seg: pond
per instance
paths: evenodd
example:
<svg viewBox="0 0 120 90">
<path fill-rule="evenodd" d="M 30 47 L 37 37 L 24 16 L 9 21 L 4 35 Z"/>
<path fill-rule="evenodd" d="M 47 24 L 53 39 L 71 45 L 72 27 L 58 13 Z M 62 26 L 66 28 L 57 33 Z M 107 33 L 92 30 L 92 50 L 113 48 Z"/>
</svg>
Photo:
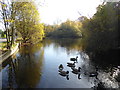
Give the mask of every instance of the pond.
<svg viewBox="0 0 120 90">
<path fill-rule="evenodd" d="M 83 48 L 82 47 L 81 41 L 80 39 L 74 40 L 76 39 L 63 39 L 59 40 L 47 39 L 42 42 L 43 43 L 38 43 L 34 45 L 28 46 L 24 46 L 20 47 L 19 51 L 5 62 L 3 64 L 3 68 L 0 73 L 2 73 L 2 87 L 5 88 L 92 88 L 98 86 L 101 82 L 105 84 L 103 85 L 109 88 L 117 88 L 119 87 L 119 83 L 110 76 L 111 71 L 110 73 L 109 68 L 111 67 L 106 66 L 106 68 L 103 68 L 99 67 L 99 65 L 91 61 L 87 55 L 87 54 L 82 51 Z M 67 64 L 68 62 L 73 63 L 73 61 L 70 61 L 70 58 L 76 58 L 74 57 L 78 56 L 78 62 L 75 63 L 75 68 L 81 67 L 81 70 L 79 75 L 73 73 L 71 67 L 68 67 Z M 62 64 L 64 68 L 63 70 L 65 71 L 69 71 L 69 75 L 68 77 L 60 75 L 58 70 L 60 69 L 58 68 L 60 64 Z M 98 68 L 98 74 L 97 78 L 93 77 L 89 77 L 89 73 L 95 71 L 96 69 L 97 66 Z"/>
</svg>

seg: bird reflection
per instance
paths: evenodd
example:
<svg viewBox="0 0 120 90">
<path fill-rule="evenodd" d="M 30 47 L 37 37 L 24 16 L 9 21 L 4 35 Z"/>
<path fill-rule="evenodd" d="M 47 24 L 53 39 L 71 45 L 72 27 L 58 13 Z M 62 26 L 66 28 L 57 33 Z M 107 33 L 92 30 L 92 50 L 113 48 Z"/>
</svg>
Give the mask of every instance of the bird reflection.
<svg viewBox="0 0 120 90">
<path fill-rule="evenodd" d="M 69 79 L 69 71 L 59 71 L 59 75 L 63 76 L 64 78 L 65 76 L 68 81 Z"/>
<path fill-rule="evenodd" d="M 70 58 L 70 61 L 73 61 L 73 63 L 67 62 L 67 66 L 70 67 L 71 67 L 72 71 L 73 74 L 77 74 L 78 75 L 78 79 L 81 79 L 80 75 L 81 75 L 80 71 L 81 67 L 78 67 L 78 69 L 74 67 L 77 66 L 74 64 L 78 62 L 77 61 L 78 56 L 75 57 L 77 58 Z M 63 71 L 64 68 L 62 64 L 60 64 L 58 68 L 60 69 L 58 70 L 60 75 L 66 77 L 67 80 L 69 80 L 69 71 Z"/>
<path fill-rule="evenodd" d="M 58 72 L 59 70 L 59 75 L 63 76 L 64 78 L 65 76 L 68 81 L 69 79 L 69 71 L 63 71 L 63 67 L 64 68 L 62 64 L 59 65 L 59 69 Z"/>
<path fill-rule="evenodd" d="M 78 67 L 78 69 L 74 67 L 71 67 L 73 73 L 75 74 L 79 74 L 80 73 L 80 69 L 82 68 Z"/>
<path fill-rule="evenodd" d="M 104 83 L 100 82 L 98 83 L 94 86 L 90 88 L 93 88 L 93 90 L 106 90 L 105 85 L 104 87 Z"/>
<path fill-rule="evenodd" d="M 72 69 L 72 73 L 78 75 L 78 79 L 81 79 L 80 75 L 82 74 L 80 73 L 81 67 L 78 67 L 78 69 L 74 67 L 70 68 Z"/>
<path fill-rule="evenodd" d="M 81 79 L 80 75 L 82 74 L 78 74 L 78 79 Z"/>
<path fill-rule="evenodd" d="M 67 80 L 69 80 L 69 75 L 63 75 L 60 73 L 58 74 L 64 77 L 66 77 Z"/>
</svg>

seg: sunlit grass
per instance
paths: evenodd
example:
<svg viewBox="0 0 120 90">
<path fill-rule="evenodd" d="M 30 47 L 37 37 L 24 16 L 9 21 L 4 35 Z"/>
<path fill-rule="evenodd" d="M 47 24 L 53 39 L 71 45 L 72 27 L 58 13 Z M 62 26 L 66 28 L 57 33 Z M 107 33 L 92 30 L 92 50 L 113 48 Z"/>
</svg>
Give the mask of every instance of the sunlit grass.
<svg viewBox="0 0 120 90">
<path fill-rule="evenodd" d="M 0 42 L 0 50 L 1 54 L 7 51 L 6 45 L 8 44 L 6 42 L 2 42 L 1 44 Z"/>
<path fill-rule="evenodd" d="M 6 42 L 2 42 L 1 44 L 0 42 L 0 50 L 6 48 L 7 43 Z"/>
</svg>

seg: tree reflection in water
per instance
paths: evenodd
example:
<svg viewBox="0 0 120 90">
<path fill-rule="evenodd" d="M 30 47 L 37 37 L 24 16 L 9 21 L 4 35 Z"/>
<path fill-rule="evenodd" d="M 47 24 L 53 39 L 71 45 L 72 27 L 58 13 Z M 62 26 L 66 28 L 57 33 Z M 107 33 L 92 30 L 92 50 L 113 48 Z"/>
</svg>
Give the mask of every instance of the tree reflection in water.
<svg viewBox="0 0 120 90">
<path fill-rule="evenodd" d="M 24 88 L 31 87 L 29 88 L 34 87 L 38 84 L 38 83 L 40 80 L 41 73 L 39 72 L 41 72 L 42 62 L 44 58 L 43 56 L 44 54 L 44 49 L 42 48 L 38 45 L 38 48 L 34 48 L 34 50 L 31 46 L 31 49 L 25 47 L 20 47 L 22 48 L 20 52 L 18 57 L 16 59 L 12 59 L 11 57 L 11 60 L 9 59 L 10 60 L 8 72 L 8 82 L 9 82 L 8 84 L 9 88 L 17 87 Z M 40 54 L 36 56 L 35 54 Z M 39 52 L 38 50 L 39 47 Z M 16 87 L 15 85 L 16 82 Z M 35 47 L 37 47 L 36 45 Z"/>
<path fill-rule="evenodd" d="M 17 87 L 22 88 L 26 88 L 28 87 L 33 88 L 31 87 L 44 88 L 49 87 L 49 88 L 53 87 L 60 88 L 60 87 L 65 88 L 69 87 L 72 88 L 72 87 L 79 88 L 89 88 L 94 86 L 96 89 L 96 87 L 100 87 L 101 84 L 98 83 L 102 82 L 104 86 L 113 87 L 118 87 L 118 82 L 114 81 L 111 81 L 109 77 L 110 77 L 109 65 L 104 64 L 104 67 L 102 64 L 98 63 L 95 62 L 89 59 L 89 57 L 80 49 L 83 49 L 79 41 L 80 40 L 71 40 L 64 39 L 60 40 L 44 40 L 42 44 L 40 43 L 39 43 L 35 45 L 25 47 L 21 47 L 18 53 L 15 55 L 16 57 L 9 59 L 5 65 L 3 63 L 3 67 L 6 67 L 2 69 L 4 75 L 3 76 L 3 87 L 8 87 L 13 88 Z M 76 75 L 71 72 L 72 71 L 70 67 L 67 67 L 67 62 L 69 62 L 71 57 L 76 57 L 74 56 L 78 56 L 78 63 L 75 64 L 76 67 L 74 68 L 80 67 L 82 68 L 80 74 L 76 74 Z M 68 77 L 65 78 L 67 79 L 62 78 L 62 76 L 59 77 L 58 70 L 58 65 L 62 63 L 64 66 L 65 71 L 69 71 L 70 73 Z M 95 71 L 95 67 L 98 66 L 99 68 L 98 75 L 98 79 L 97 81 L 95 77 L 89 77 L 89 72 L 91 72 Z M 43 60 L 45 60 L 44 62 L 43 64 Z M 103 67 L 105 68 L 100 68 Z"/>
</svg>

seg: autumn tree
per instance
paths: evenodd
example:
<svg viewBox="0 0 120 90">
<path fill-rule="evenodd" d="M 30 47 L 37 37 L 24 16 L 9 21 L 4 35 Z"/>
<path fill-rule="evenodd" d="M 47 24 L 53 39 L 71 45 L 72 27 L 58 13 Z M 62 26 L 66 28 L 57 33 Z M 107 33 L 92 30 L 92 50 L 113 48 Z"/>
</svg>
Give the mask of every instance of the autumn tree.
<svg viewBox="0 0 120 90">
<path fill-rule="evenodd" d="M 82 36 L 81 33 L 81 31 L 82 23 L 78 21 L 73 21 L 67 20 L 67 21 L 62 23 L 56 27 L 55 26 L 47 27 L 45 28 L 49 28 L 51 29 L 47 29 L 48 36 L 59 38 L 78 38 Z M 53 32 L 48 32 L 51 31 Z"/>
<path fill-rule="evenodd" d="M 18 32 L 20 32 L 21 36 L 23 40 L 23 42 L 34 42 L 42 40 L 43 36 L 44 38 L 43 24 L 40 23 L 39 13 L 36 6 L 34 2 L 16 2 L 15 5 L 16 5 L 15 10 L 16 10 L 15 27 Z"/>
</svg>

